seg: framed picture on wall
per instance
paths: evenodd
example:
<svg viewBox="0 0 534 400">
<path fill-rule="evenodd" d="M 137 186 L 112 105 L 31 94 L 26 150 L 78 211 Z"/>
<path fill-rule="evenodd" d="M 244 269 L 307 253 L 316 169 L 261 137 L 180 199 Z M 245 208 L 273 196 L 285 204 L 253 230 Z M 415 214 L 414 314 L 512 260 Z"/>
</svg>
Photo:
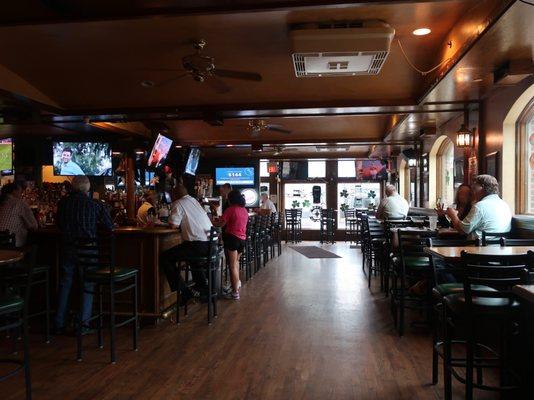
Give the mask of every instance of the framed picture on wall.
<svg viewBox="0 0 534 400">
<path fill-rule="evenodd" d="M 499 153 L 500 152 L 496 151 L 485 156 L 485 173 L 493 176 L 499 179 Z"/>
</svg>

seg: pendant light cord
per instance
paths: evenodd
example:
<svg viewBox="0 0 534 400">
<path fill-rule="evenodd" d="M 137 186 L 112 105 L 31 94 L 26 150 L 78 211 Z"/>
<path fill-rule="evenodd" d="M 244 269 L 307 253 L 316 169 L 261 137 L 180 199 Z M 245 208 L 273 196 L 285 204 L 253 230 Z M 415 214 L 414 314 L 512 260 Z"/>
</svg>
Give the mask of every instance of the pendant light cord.
<svg viewBox="0 0 534 400">
<path fill-rule="evenodd" d="M 451 58 L 448 58 L 429 70 L 425 71 L 422 70 L 418 68 L 411 62 L 406 53 L 401 42 L 398 38 L 397 41 L 403 55 L 407 62 L 412 68 L 423 76 L 424 76 L 434 71 L 443 65 L 451 60 Z"/>
</svg>

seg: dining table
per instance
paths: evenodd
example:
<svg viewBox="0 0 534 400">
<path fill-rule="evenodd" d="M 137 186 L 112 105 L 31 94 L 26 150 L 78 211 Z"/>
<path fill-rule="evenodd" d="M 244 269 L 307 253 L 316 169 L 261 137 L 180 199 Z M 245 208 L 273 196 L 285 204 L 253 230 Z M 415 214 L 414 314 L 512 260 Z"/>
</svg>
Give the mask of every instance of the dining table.
<svg viewBox="0 0 534 400">
<path fill-rule="evenodd" d="M 460 261 L 462 251 L 473 254 L 484 255 L 506 256 L 509 255 L 525 255 L 530 250 L 534 250 L 533 246 L 510 246 L 491 245 L 487 246 L 461 246 L 439 247 L 427 247 L 424 249 L 425 253 L 444 260 L 447 262 L 452 263 Z"/>
<path fill-rule="evenodd" d="M 23 259 L 24 257 L 24 253 L 19 251 L 13 250 L 0 250 L 0 265 L 5 265 L 14 263 L 19 261 Z"/>
</svg>

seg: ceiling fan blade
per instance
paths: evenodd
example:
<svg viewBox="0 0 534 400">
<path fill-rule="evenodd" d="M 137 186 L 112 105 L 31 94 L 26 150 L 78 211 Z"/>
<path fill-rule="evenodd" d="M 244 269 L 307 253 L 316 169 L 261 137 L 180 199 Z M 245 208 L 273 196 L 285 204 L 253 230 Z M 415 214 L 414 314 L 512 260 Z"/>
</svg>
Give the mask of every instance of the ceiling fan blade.
<svg viewBox="0 0 534 400">
<path fill-rule="evenodd" d="M 283 127 L 279 125 L 272 125 L 270 124 L 266 126 L 266 129 L 270 131 L 278 132 L 286 134 L 290 134 L 291 132 L 291 131 L 286 129 Z"/>
<path fill-rule="evenodd" d="M 154 85 L 156 87 L 160 87 L 174 82 L 190 74 L 189 72 L 185 72 L 185 73 L 175 76 L 166 80 L 160 82 Z"/>
<path fill-rule="evenodd" d="M 213 76 L 208 76 L 205 82 L 212 88 L 217 92 L 221 94 L 227 93 L 230 91 L 230 87 L 228 86 L 222 81 Z"/>
<path fill-rule="evenodd" d="M 235 79 L 243 80 L 256 81 L 261 81 L 262 77 L 260 74 L 256 73 L 240 71 L 229 70 L 221 69 L 216 68 L 213 72 L 215 76 L 216 75 L 220 77 Z"/>
</svg>

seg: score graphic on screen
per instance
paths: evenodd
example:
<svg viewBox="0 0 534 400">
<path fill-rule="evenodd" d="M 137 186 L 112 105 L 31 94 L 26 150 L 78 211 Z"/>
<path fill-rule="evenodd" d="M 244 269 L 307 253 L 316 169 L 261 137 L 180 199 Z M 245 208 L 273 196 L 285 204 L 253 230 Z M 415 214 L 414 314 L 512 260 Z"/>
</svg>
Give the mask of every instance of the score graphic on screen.
<svg viewBox="0 0 534 400">
<path fill-rule="evenodd" d="M 233 185 L 241 186 L 250 185 L 254 184 L 254 167 L 229 167 L 227 168 L 216 168 L 216 185 L 222 185 L 227 183 Z"/>
</svg>

